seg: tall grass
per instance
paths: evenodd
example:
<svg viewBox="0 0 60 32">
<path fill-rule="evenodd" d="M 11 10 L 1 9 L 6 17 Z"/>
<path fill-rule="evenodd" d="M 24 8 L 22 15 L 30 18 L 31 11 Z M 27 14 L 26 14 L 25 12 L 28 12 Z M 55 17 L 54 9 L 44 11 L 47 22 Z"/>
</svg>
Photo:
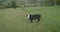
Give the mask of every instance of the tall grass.
<svg viewBox="0 0 60 32">
<path fill-rule="evenodd" d="M 60 11 L 60 7 L 56 6 L 58 7 L 25 7 L 23 11 L 21 8 L 14 9 L 10 8 L 11 9 L 5 9 L 1 10 L 0 15 L 0 32 L 60 32 L 60 19 L 59 21 L 60 17 L 59 18 L 60 14 L 59 16 L 60 12 L 59 9 Z M 37 13 L 42 15 L 41 20 L 38 24 L 37 21 L 34 20 L 33 23 L 29 23 L 31 22 L 28 20 L 26 15 L 29 14 L 37 14 Z"/>
</svg>

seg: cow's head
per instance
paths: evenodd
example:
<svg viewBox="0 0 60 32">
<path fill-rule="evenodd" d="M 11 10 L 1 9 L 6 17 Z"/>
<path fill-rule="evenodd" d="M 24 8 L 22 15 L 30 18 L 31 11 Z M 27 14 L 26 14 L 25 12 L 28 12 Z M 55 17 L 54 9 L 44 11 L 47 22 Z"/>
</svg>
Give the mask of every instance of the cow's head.
<svg viewBox="0 0 60 32">
<path fill-rule="evenodd" d="M 29 20 L 30 15 L 26 15 Z"/>
</svg>

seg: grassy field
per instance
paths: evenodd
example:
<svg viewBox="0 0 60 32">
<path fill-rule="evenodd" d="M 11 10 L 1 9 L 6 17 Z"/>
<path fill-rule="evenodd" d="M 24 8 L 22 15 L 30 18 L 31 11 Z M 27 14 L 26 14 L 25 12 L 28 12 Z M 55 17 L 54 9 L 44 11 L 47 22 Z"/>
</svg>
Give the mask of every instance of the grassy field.
<svg viewBox="0 0 60 32">
<path fill-rule="evenodd" d="M 24 10 L 21 8 L 14 9 L 12 8 L 0 10 L 0 32 L 60 32 L 60 6 L 55 7 L 57 6 L 53 7 L 25 7 Z M 38 24 L 37 21 L 34 20 L 33 23 L 29 23 L 31 22 L 27 19 L 26 15 L 29 14 L 41 14 L 42 15 L 41 20 Z"/>
</svg>

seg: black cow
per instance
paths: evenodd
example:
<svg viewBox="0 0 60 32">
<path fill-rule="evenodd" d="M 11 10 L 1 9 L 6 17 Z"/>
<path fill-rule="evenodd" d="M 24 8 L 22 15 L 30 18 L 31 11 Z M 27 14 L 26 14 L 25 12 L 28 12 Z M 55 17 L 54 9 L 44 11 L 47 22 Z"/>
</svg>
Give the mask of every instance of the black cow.
<svg viewBox="0 0 60 32">
<path fill-rule="evenodd" d="M 31 21 L 32 24 L 32 21 L 37 19 L 39 23 L 41 16 L 41 14 L 35 14 L 33 15 L 27 15 L 29 20 Z"/>
</svg>

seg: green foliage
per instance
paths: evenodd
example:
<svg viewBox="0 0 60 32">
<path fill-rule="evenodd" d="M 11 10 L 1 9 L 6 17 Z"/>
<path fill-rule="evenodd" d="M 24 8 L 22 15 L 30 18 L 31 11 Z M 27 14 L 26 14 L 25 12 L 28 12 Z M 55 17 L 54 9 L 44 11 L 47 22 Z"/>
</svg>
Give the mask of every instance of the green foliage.
<svg viewBox="0 0 60 32">
<path fill-rule="evenodd" d="M 22 7 L 22 5 L 26 7 L 33 7 L 46 6 L 51 6 L 60 5 L 60 0 L 0 0 L 0 8 L 11 8 Z M 19 3 L 16 3 L 17 2 Z M 17 4 L 18 4 L 18 5 L 17 6 Z"/>
<path fill-rule="evenodd" d="M 57 5 L 60 5 L 60 0 L 57 0 Z"/>
<path fill-rule="evenodd" d="M 13 9 L 14 7 L 16 10 L 17 5 L 15 1 L 12 1 L 11 5 Z"/>
<path fill-rule="evenodd" d="M 20 4 L 23 5 L 26 3 L 23 1 L 21 1 Z"/>
<path fill-rule="evenodd" d="M 0 0 L 0 8 L 4 8 L 6 4 L 6 1 L 5 3 L 6 0 Z"/>
<path fill-rule="evenodd" d="M 37 2 L 37 0 L 30 0 L 29 3 L 33 4 Z"/>
</svg>

